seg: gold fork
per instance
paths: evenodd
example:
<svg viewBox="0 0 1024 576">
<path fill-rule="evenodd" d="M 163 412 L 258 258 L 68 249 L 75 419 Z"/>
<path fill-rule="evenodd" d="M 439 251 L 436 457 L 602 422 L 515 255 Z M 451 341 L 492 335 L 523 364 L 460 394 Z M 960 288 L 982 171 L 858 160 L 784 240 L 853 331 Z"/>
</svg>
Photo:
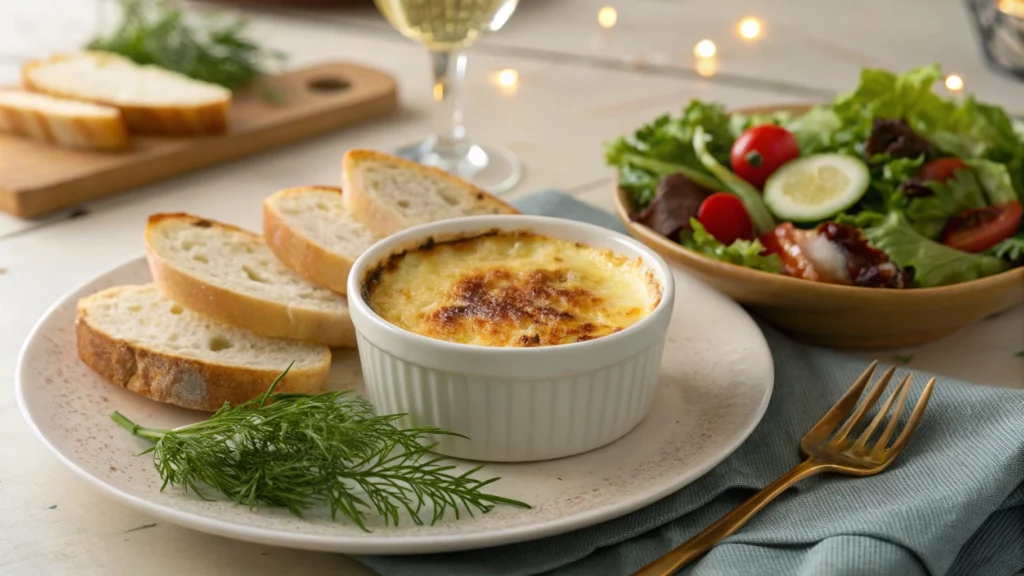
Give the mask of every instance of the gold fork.
<svg viewBox="0 0 1024 576">
<path fill-rule="evenodd" d="M 908 374 L 890 395 L 858 438 L 852 441 L 846 437 L 865 417 L 881 396 L 893 375 L 895 368 L 888 369 L 872 388 L 855 412 L 853 412 L 877 365 L 875 360 L 843 396 L 801 440 L 801 451 L 808 458 L 709 527 L 660 558 L 635 572 L 632 576 L 669 576 L 713 547 L 717 542 L 733 533 L 790 486 L 807 477 L 824 472 L 856 476 L 866 476 L 879 473 L 889 466 L 908 443 L 925 410 L 935 382 L 933 377 L 927 384 L 905 426 L 892 445 L 887 445 L 898 423 L 912 380 L 912 374 Z M 895 400 L 896 405 L 892 415 L 878 439 L 872 442 L 872 436 L 885 419 Z"/>
</svg>

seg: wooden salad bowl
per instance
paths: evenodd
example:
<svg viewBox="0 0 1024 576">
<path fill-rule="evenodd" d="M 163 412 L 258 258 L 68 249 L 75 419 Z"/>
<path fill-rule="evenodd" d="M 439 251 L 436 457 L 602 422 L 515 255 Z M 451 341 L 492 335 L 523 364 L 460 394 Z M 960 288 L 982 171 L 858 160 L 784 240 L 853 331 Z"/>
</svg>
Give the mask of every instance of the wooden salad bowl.
<svg viewBox="0 0 1024 576">
<path fill-rule="evenodd" d="M 822 283 L 769 273 L 711 259 L 688 249 L 630 218 L 635 208 L 627 192 L 616 185 L 614 204 L 616 214 L 634 237 L 657 252 L 670 262 L 724 293 L 769 323 L 795 339 L 809 343 L 840 348 L 875 348 L 907 346 L 941 338 L 963 327 L 1024 302 L 1024 267 L 1015 268 L 999 274 L 967 282 L 937 288 L 899 289 L 866 288 Z M 799 112 L 806 110 L 809 105 L 749 108 L 740 110 L 745 113 L 760 113 L 784 110 Z"/>
</svg>

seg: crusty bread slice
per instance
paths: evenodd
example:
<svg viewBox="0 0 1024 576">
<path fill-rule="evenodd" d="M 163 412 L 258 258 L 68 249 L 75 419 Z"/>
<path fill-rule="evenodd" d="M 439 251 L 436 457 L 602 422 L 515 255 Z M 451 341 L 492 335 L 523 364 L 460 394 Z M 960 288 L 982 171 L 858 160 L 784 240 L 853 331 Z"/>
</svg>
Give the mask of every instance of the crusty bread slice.
<svg viewBox="0 0 1024 576">
<path fill-rule="evenodd" d="M 208 318 L 185 308 L 164 296 L 153 284 L 108 288 L 78 301 L 76 324 L 78 355 L 88 366 L 113 383 L 151 399 L 197 410 L 215 411 L 225 403 L 238 404 L 251 399 L 266 391 L 278 375 L 294 361 L 293 365 L 276 390 L 311 394 L 323 391 L 330 367 L 331 353 L 326 346 L 262 337 L 240 328 Z"/>
<path fill-rule="evenodd" d="M 229 322 L 265 336 L 291 339 L 342 347 L 355 347 L 355 334 L 345 297 L 305 280 L 281 263 L 258 235 L 238 228 L 185 214 L 159 214 L 150 216 L 145 232 L 145 243 L 150 270 L 156 284 L 166 295 L 184 306 L 222 321 Z"/>
<path fill-rule="evenodd" d="M 343 194 L 341 188 L 321 186 L 307 186 L 281 190 L 263 201 L 263 220 L 264 240 L 277 257 L 286 265 L 310 281 L 345 295 L 348 275 L 355 260 L 379 238 L 351 216 L 343 204 Z"/>
<path fill-rule="evenodd" d="M 199 81 L 153 65 L 141 66 L 126 58 L 111 53 L 87 51 L 60 55 L 43 60 L 31 61 L 24 66 L 22 73 L 25 86 L 32 90 L 53 95 L 115 106 L 121 110 L 131 132 L 178 135 L 221 133 L 227 129 L 231 94 L 230 90 L 214 84 Z"/>
<path fill-rule="evenodd" d="M 67 148 L 118 150 L 127 148 L 129 144 L 128 130 L 120 111 L 114 107 L 67 99 L 16 89 L 0 90 L 0 130 Z"/>
<path fill-rule="evenodd" d="M 458 178 L 438 169 L 421 165 L 399 157 L 368 150 L 348 150 L 342 159 L 342 188 L 346 191 L 343 197 L 346 207 L 353 216 L 377 235 L 386 236 L 419 224 L 470 215 L 499 214 L 518 214 L 515 208 Z"/>
</svg>

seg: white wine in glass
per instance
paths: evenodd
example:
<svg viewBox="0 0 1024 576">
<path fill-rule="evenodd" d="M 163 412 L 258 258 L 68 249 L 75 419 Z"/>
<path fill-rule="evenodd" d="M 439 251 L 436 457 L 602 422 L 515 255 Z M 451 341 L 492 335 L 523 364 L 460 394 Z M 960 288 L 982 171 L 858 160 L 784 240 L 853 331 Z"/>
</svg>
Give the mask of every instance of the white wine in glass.
<svg viewBox="0 0 1024 576">
<path fill-rule="evenodd" d="M 468 139 L 462 121 L 461 85 L 465 75 L 466 59 L 463 50 L 475 43 L 483 34 L 500 29 L 514 12 L 519 0 L 375 0 L 379 9 L 393 27 L 405 36 L 424 45 L 428 49 L 433 69 L 433 98 L 436 103 L 434 131 L 424 141 L 398 149 L 398 154 L 417 162 L 442 169 L 492 193 L 502 193 L 513 187 L 521 179 L 522 167 L 520 160 L 510 151 L 493 146 L 476 144 Z"/>
</svg>

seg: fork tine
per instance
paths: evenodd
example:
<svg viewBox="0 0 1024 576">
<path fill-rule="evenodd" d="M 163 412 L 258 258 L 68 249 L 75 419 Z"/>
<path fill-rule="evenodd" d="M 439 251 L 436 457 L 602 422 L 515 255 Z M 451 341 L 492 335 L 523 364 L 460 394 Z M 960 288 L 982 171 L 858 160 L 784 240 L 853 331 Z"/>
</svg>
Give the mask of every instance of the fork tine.
<svg viewBox="0 0 1024 576">
<path fill-rule="evenodd" d="M 895 412 L 890 421 L 884 434 L 890 434 L 893 427 L 899 416 L 910 383 L 912 379 L 912 374 L 908 374 L 891 393 L 883 405 L 878 411 L 869 425 L 860 436 L 851 450 L 857 452 L 865 448 L 872 435 L 879 425 L 887 416 L 894 401 L 899 395 L 899 402 Z M 879 442 L 883 442 L 881 438 Z"/>
<path fill-rule="evenodd" d="M 879 458 L 886 449 L 889 440 L 897 425 L 905 405 L 905 401 L 912 383 L 913 374 L 908 374 L 898 389 L 900 390 L 900 395 L 896 406 L 890 420 L 882 434 L 879 438 L 871 452 L 871 456 Z"/>
<path fill-rule="evenodd" d="M 811 433 L 823 433 L 831 432 L 834 428 L 837 421 L 850 413 L 855 407 L 857 402 L 878 364 L 878 360 L 874 360 L 868 367 L 851 386 L 848 390 L 819 421 L 811 428 Z"/>
<path fill-rule="evenodd" d="M 848 419 L 830 442 L 830 445 L 835 446 L 843 442 L 851 430 L 861 421 L 868 410 L 873 406 L 884 391 L 895 371 L 895 367 L 891 367 L 882 375 L 868 394 L 855 413 Z"/>
<path fill-rule="evenodd" d="M 890 458 L 896 456 L 905 447 L 921 419 L 927 405 L 935 383 L 935 378 L 932 378 L 927 384 L 922 393 L 905 427 L 890 449 Z"/>
</svg>

